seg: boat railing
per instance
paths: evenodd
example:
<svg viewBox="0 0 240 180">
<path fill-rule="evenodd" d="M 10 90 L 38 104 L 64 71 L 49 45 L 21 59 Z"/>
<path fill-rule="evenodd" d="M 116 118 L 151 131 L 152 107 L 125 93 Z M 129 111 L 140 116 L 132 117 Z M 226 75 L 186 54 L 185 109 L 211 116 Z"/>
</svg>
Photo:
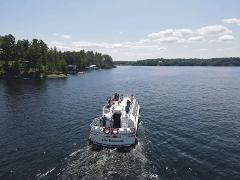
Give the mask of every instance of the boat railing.
<svg viewBox="0 0 240 180">
<path fill-rule="evenodd" d="M 110 112 L 110 108 L 109 107 L 108 109 L 106 104 L 103 108 L 104 115 L 105 114 L 106 114 Z"/>
<path fill-rule="evenodd" d="M 91 126 L 100 126 L 100 117 L 97 117 L 96 119 L 95 117 L 91 124 Z"/>
</svg>

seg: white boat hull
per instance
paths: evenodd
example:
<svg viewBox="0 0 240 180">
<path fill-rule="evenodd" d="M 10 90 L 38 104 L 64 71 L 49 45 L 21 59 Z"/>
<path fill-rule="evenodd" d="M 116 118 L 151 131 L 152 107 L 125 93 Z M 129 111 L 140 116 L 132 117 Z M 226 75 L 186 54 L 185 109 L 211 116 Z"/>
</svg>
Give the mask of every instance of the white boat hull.
<svg viewBox="0 0 240 180">
<path fill-rule="evenodd" d="M 107 122 L 105 125 L 102 125 L 101 118 L 97 118 L 91 123 L 90 128 L 90 133 L 89 138 L 90 142 L 96 145 L 111 147 L 126 147 L 133 146 L 137 144 L 137 135 L 139 119 L 140 107 L 135 98 L 130 100 L 132 100 L 129 112 L 125 112 L 125 100 L 130 97 L 126 97 L 126 99 L 122 98 L 124 99 L 119 103 L 118 101 L 112 106 L 112 110 L 111 108 L 107 110 L 103 108 L 103 116 L 105 116 L 109 118 L 109 119 L 113 119 L 113 124 L 109 126 Z M 113 118 L 115 113 L 119 114 L 120 118 L 118 119 L 121 124 L 119 127 L 114 126 L 115 119 Z"/>
<path fill-rule="evenodd" d="M 90 137 L 92 142 L 92 143 L 98 145 L 103 146 L 107 146 L 107 147 L 111 146 L 115 147 L 130 146 L 134 145 L 138 142 L 137 141 L 136 137 L 126 138 L 115 138 L 100 136 L 92 136 Z"/>
</svg>

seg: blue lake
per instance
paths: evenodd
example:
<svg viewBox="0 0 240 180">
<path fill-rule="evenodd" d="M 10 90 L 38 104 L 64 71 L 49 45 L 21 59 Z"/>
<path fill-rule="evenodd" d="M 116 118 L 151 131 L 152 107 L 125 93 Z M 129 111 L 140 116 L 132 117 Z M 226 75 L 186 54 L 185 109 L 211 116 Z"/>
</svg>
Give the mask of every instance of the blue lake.
<svg viewBox="0 0 240 180">
<path fill-rule="evenodd" d="M 7 81 L 0 79 L 0 179 L 145 179 L 240 179 L 240 68 L 236 67 L 143 67 L 124 66 L 109 70 L 100 70 L 70 77 L 66 79 L 46 80 L 15 80 Z M 93 151 L 88 145 L 89 125 L 92 119 L 100 115 L 107 97 L 116 92 L 123 94 L 135 94 L 141 107 L 142 121 L 139 127 L 139 143 L 137 147 L 129 152 L 120 152 L 116 149 L 104 149 L 100 151 Z"/>
</svg>

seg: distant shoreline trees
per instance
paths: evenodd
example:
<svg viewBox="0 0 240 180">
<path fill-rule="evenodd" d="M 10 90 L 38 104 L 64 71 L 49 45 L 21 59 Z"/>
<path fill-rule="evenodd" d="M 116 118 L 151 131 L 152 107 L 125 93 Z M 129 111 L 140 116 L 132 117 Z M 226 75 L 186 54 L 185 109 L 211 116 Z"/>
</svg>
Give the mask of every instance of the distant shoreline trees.
<svg viewBox="0 0 240 180">
<path fill-rule="evenodd" d="M 155 59 L 150 59 L 134 61 L 115 61 L 114 64 L 117 65 L 124 65 L 143 66 L 240 66 L 240 57 L 229 57 L 225 58 L 211 58 L 207 59 L 193 58 L 186 59 L 182 58 L 170 59 L 159 58 Z"/>
<path fill-rule="evenodd" d="M 78 69 L 83 70 L 89 65 L 94 64 L 98 67 L 103 69 L 110 68 L 114 68 L 112 57 L 108 55 L 104 55 L 100 53 L 91 51 L 79 50 L 81 51 L 67 51 L 63 52 L 56 49 L 56 47 L 50 49 L 45 42 L 41 40 L 35 39 L 31 41 L 25 40 L 20 40 L 16 41 L 14 35 L 8 34 L 10 35 L 0 36 L 0 76 L 13 77 L 35 77 L 46 76 L 47 74 L 58 73 L 67 73 L 67 65 L 77 65 Z"/>
</svg>

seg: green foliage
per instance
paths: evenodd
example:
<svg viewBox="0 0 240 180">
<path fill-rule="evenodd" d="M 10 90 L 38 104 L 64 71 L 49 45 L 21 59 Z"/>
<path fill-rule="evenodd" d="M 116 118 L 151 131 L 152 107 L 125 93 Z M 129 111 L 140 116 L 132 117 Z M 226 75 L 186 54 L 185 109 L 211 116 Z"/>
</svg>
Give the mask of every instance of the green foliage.
<svg viewBox="0 0 240 180">
<path fill-rule="evenodd" d="M 15 58 L 15 40 L 14 35 L 13 37 L 10 33 L 9 35 L 1 36 L 0 37 L 0 59 L 2 60 L 9 61 Z"/>
<path fill-rule="evenodd" d="M 114 61 L 114 65 L 133 65 L 135 62 L 136 61 Z"/>
<path fill-rule="evenodd" d="M 62 59 L 58 61 L 57 64 L 57 70 L 58 68 L 61 72 L 66 73 L 67 73 L 67 64 L 65 60 L 63 59 Z"/>
<path fill-rule="evenodd" d="M 30 42 L 27 40 L 18 40 L 16 43 L 13 35 L 9 34 L 10 35 L 0 36 L 0 64 L 2 64 L 0 67 L 0 72 L 8 76 L 15 76 L 23 74 L 34 74 L 34 76 L 39 76 L 42 72 L 43 74 L 54 73 L 67 73 L 67 65 L 77 65 L 78 69 L 84 69 L 88 66 L 94 64 L 101 68 L 113 68 L 113 62 L 111 56 L 107 55 L 103 55 L 97 52 L 80 50 L 81 51 L 70 51 L 64 52 L 58 51 L 56 47 L 49 49 L 47 45 L 42 40 L 34 39 Z"/>
<path fill-rule="evenodd" d="M 111 56 L 107 55 L 103 55 L 103 60 L 102 64 L 103 62 L 103 67 L 106 68 L 112 68 L 113 66 L 113 61 Z"/>
<path fill-rule="evenodd" d="M 145 66 L 240 66 L 240 58 L 238 57 L 231 57 L 229 58 L 219 58 L 203 59 L 199 59 L 195 58 L 189 59 L 178 58 L 174 59 L 166 59 L 162 58 L 156 59 L 151 59 L 141 60 L 134 62 L 135 61 L 129 62 L 123 62 L 119 61 L 115 64 L 122 65 L 126 65 Z"/>
<path fill-rule="evenodd" d="M 15 76 L 21 75 L 20 74 L 20 63 L 17 61 L 13 62 L 13 63 L 10 68 L 8 72 L 12 75 Z"/>
</svg>

